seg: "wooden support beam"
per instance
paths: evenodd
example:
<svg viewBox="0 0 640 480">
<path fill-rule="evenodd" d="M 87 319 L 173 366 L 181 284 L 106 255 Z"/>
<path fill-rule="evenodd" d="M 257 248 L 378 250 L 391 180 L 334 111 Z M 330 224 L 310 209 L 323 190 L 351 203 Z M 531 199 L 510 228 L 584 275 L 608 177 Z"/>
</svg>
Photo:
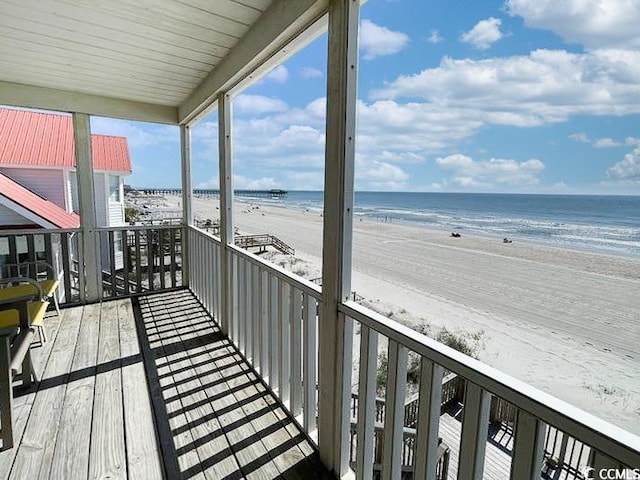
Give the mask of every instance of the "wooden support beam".
<svg viewBox="0 0 640 480">
<path fill-rule="evenodd" d="M 159 105 L 88 94 L 78 92 L 0 81 L 0 105 L 44 109 L 67 112 L 76 112 L 84 114 L 139 121 L 172 124 L 178 124 L 178 107 Z"/>
<path fill-rule="evenodd" d="M 467 382 L 465 392 L 462 428 L 459 461 L 458 480 L 482 480 L 483 475 L 486 445 L 487 441 L 491 395 L 475 383 Z"/>
<path fill-rule="evenodd" d="M 78 199 L 80 211 L 83 248 L 83 254 L 80 260 L 80 275 L 85 275 L 85 288 L 80 293 L 81 302 L 94 302 L 102 299 L 102 284 L 100 260 L 100 246 L 96 229 L 97 223 L 95 208 L 94 172 L 92 160 L 90 120 L 89 115 L 82 113 L 73 113 L 73 122 L 75 155 L 77 175 Z M 81 267 L 84 263 L 84 273 Z"/>
<path fill-rule="evenodd" d="M 340 477 L 349 471 L 348 438 L 350 427 L 349 402 L 351 393 L 352 339 L 353 322 L 339 312 L 339 305 L 349 297 L 351 288 L 355 131 L 357 73 L 357 55 L 359 2 L 351 0 L 330 0 L 329 5 L 328 65 L 327 96 L 325 179 L 323 237 L 323 304 L 321 310 L 322 327 L 319 332 L 319 399 L 318 432 L 320 456 L 324 464 Z"/>
<path fill-rule="evenodd" d="M 233 316 L 231 295 L 238 295 L 231 286 L 230 261 L 231 253 L 227 247 L 234 243 L 233 208 L 234 197 L 233 182 L 233 170 L 231 124 L 231 98 L 229 94 L 222 92 L 218 96 L 219 170 L 220 196 L 220 202 L 221 268 L 221 311 L 220 326 L 225 335 L 229 330 L 229 319 Z"/>
<path fill-rule="evenodd" d="M 181 254 L 182 276 L 182 282 L 184 286 L 189 286 L 190 264 L 191 260 L 190 255 L 187 228 L 193 224 L 192 198 L 193 198 L 191 171 L 191 129 L 189 125 L 180 125 L 181 155 L 181 165 L 183 224 L 187 227 L 183 232 L 181 238 Z"/>
<path fill-rule="evenodd" d="M 517 422 L 515 428 L 515 437 L 510 479 L 515 480 L 539 480 L 540 478 L 544 456 L 544 449 L 545 427 L 543 423 L 523 410 L 519 410 L 517 414 Z"/>
</svg>

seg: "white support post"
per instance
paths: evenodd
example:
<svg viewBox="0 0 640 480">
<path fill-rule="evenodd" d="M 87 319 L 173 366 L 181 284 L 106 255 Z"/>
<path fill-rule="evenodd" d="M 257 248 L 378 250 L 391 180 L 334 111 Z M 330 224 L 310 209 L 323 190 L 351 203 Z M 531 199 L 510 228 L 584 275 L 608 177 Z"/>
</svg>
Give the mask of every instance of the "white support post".
<svg viewBox="0 0 640 480">
<path fill-rule="evenodd" d="M 226 335 L 228 331 L 228 323 L 232 314 L 231 307 L 231 295 L 237 295 L 230 286 L 230 259 L 231 253 L 227 246 L 234 243 L 233 234 L 234 230 L 233 221 L 233 177 L 231 126 L 231 99 L 229 94 L 224 92 L 218 95 L 218 119 L 219 141 L 219 172 L 220 194 L 220 224 L 221 246 L 221 313 L 220 323 L 221 329 Z"/>
<path fill-rule="evenodd" d="M 92 159 L 90 120 L 89 115 L 81 113 L 73 113 L 73 120 L 75 155 L 77 175 L 78 199 L 81 222 L 83 255 L 81 259 L 80 274 L 85 276 L 85 288 L 80 293 L 81 302 L 94 302 L 102 299 L 102 293 L 100 244 L 98 240 L 95 206 L 94 174 Z M 84 263 L 84 272 L 82 267 Z"/>
<path fill-rule="evenodd" d="M 483 476 L 485 453 L 488 432 L 489 414 L 491 399 L 490 394 L 474 383 L 467 382 L 465 390 L 463 417 L 461 436 L 458 475 L 458 480 L 481 480 Z"/>
<path fill-rule="evenodd" d="M 543 423 L 533 416 L 520 409 L 517 414 L 517 422 L 515 428 L 515 437 L 510 479 L 515 480 L 539 480 L 541 475 L 542 466 L 544 458 L 544 445 L 545 427 Z"/>
<path fill-rule="evenodd" d="M 182 195 L 182 202 L 184 231 L 181 248 L 182 280 L 184 286 L 189 286 L 190 258 L 189 244 L 187 232 L 189 226 L 193 225 L 192 196 L 191 167 L 191 130 L 189 125 L 180 125 L 181 154 Z"/>
<path fill-rule="evenodd" d="M 438 458 L 438 435 L 441 405 L 442 383 L 444 368 L 422 356 L 421 361 L 421 371 L 419 397 L 418 422 L 416 435 L 415 480 L 426 480 L 436 478 L 436 474 Z"/>
<path fill-rule="evenodd" d="M 349 403 L 351 391 L 352 337 L 353 322 L 339 312 L 338 305 L 348 298 L 351 288 L 352 240 L 356 98 L 359 0 L 329 0 L 327 104 L 324 197 L 323 254 L 323 304 L 321 310 L 321 326 L 319 333 L 319 394 L 318 433 L 320 456 L 324 464 L 340 478 L 349 471 L 349 434 L 350 424 Z"/>
</svg>

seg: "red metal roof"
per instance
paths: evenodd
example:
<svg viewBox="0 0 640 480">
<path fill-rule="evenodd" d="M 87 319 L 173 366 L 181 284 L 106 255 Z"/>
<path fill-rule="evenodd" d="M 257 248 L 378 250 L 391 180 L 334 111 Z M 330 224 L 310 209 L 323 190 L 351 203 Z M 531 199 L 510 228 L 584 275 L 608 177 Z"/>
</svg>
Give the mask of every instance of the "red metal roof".
<svg viewBox="0 0 640 480">
<path fill-rule="evenodd" d="M 0 195 L 19 205 L 34 214 L 41 219 L 59 228 L 78 228 L 80 224 L 80 217 L 74 213 L 68 213 L 63 209 L 33 192 L 0 172 Z"/>
<path fill-rule="evenodd" d="M 67 115 L 55 114 L 0 108 L 0 165 L 42 166 L 66 168 L 75 168 L 75 163 L 72 118 Z M 131 172 L 131 163 L 126 138 L 93 134 L 92 139 L 92 153 L 94 169 L 123 172 Z"/>
</svg>

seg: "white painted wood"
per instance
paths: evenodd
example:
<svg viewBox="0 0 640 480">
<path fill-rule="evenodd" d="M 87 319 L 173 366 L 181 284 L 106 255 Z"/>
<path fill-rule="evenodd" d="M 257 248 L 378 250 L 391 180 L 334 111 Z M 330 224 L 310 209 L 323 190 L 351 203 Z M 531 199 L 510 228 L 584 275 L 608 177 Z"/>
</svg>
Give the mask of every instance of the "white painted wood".
<svg viewBox="0 0 640 480">
<path fill-rule="evenodd" d="M 388 349 L 388 362 L 385 404 L 385 428 L 383 456 L 382 480 L 390 480 L 400 478 L 402 463 L 402 450 L 404 427 L 404 411 L 408 350 L 403 346 L 390 339 Z"/>
<path fill-rule="evenodd" d="M 191 167 L 191 129 L 190 125 L 180 125 L 181 157 L 181 170 L 183 222 L 187 225 L 193 225 L 193 210 L 192 206 L 193 200 Z"/>
<path fill-rule="evenodd" d="M 253 303 L 253 265 L 249 262 L 245 261 L 246 283 L 244 292 L 243 292 L 245 304 L 245 357 L 250 363 L 252 362 L 253 348 Z"/>
<path fill-rule="evenodd" d="M 444 369 L 440 366 L 423 357 L 421 361 L 421 366 L 417 430 L 416 435 L 415 480 L 429 480 L 435 478 L 438 459 L 438 435 L 441 405 L 442 382 Z"/>
<path fill-rule="evenodd" d="M 315 22 L 326 10 L 326 0 L 300 0 L 293 2 L 286 0 L 274 0 L 232 50 L 180 106 L 179 115 L 181 123 L 191 121 L 204 113 L 221 91 L 227 91 L 234 86 Z"/>
<path fill-rule="evenodd" d="M 95 197 L 93 167 L 92 161 L 90 120 L 88 115 L 81 113 L 73 113 L 73 122 L 75 153 L 78 184 L 78 192 L 81 220 L 81 227 L 83 243 L 83 255 L 85 278 L 85 291 L 80 293 L 81 300 L 91 302 L 99 300 L 102 296 L 102 286 L 99 263 L 100 255 L 100 245 L 97 238 L 96 227 Z"/>
<path fill-rule="evenodd" d="M 517 422 L 515 426 L 515 435 L 513 455 L 511 467 L 511 480 L 539 480 L 544 460 L 544 449 L 545 425 L 534 417 L 520 409 L 517 414 Z"/>
<path fill-rule="evenodd" d="M 260 372 L 263 378 L 268 378 L 271 376 L 271 372 L 269 362 L 269 352 L 271 348 L 271 344 L 269 342 L 269 325 L 268 321 L 269 317 L 268 310 L 269 306 L 268 302 L 269 288 L 269 280 L 268 273 L 260 268 L 260 323 L 261 327 L 260 332 L 260 341 L 261 347 L 260 358 L 261 368 Z"/>
<path fill-rule="evenodd" d="M 6 226 L 9 225 L 19 226 L 20 225 L 33 225 L 34 221 L 30 220 L 23 216 L 18 214 L 12 209 L 4 205 L 0 201 L 0 225 Z"/>
<path fill-rule="evenodd" d="M 239 275 L 240 283 L 238 291 L 238 298 L 239 320 L 238 330 L 239 350 L 246 356 L 246 341 L 247 319 L 246 303 L 247 281 L 247 262 L 243 259 L 239 257 Z"/>
<path fill-rule="evenodd" d="M 365 326 L 361 326 L 360 349 L 360 364 L 358 394 L 357 427 L 356 475 L 357 480 L 372 480 L 373 476 L 374 450 L 374 436 L 375 412 L 377 360 L 378 342 L 378 336 L 376 332 Z"/>
<path fill-rule="evenodd" d="M 406 346 L 410 349 L 477 385 L 482 385 L 485 390 L 489 391 L 519 408 L 525 410 L 548 425 L 552 426 L 610 456 L 627 465 L 640 464 L 640 438 L 635 435 L 541 391 L 498 370 L 460 353 L 426 336 L 351 301 L 347 301 L 339 305 L 340 311 L 359 322 L 373 328 L 381 334 Z"/>
<path fill-rule="evenodd" d="M 218 95 L 218 132 L 220 201 L 220 221 L 221 251 L 221 293 L 222 303 L 221 328 L 224 333 L 228 332 L 227 319 L 231 314 L 228 300 L 231 294 L 230 289 L 229 260 L 231 253 L 227 246 L 234 243 L 233 205 L 234 201 L 232 145 L 231 128 L 232 107 L 230 96 L 223 92 Z"/>
<path fill-rule="evenodd" d="M 291 406 L 290 411 L 295 418 L 302 413 L 302 293 L 292 286 L 290 289 L 292 297 L 290 301 L 290 330 L 291 338 L 290 342 L 291 348 Z"/>
<path fill-rule="evenodd" d="M 58 111 L 74 111 L 94 115 L 133 120 L 172 124 L 177 124 L 177 108 L 171 106 L 159 105 L 107 97 L 106 96 L 86 94 L 70 90 L 58 89 L 14 83 L 0 80 L 0 104 L 19 107 L 37 108 Z"/>
<path fill-rule="evenodd" d="M 302 344 L 303 352 L 303 381 L 304 397 L 303 401 L 304 409 L 304 413 L 303 426 L 307 433 L 311 432 L 316 429 L 317 399 L 317 330 L 316 299 L 303 292 L 303 306 L 304 310 L 303 333 L 303 340 Z"/>
<path fill-rule="evenodd" d="M 458 473 L 458 480 L 482 480 L 488 429 L 490 403 L 491 397 L 489 393 L 476 384 L 467 381 L 465 391 L 463 416 Z"/>
<path fill-rule="evenodd" d="M 279 294 L 278 277 L 270 275 L 269 278 L 268 312 L 269 318 L 269 344 L 271 347 L 269 357 L 269 369 L 270 373 L 269 380 L 269 385 L 274 391 L 279 385 L 279 362 L 281 347 L 281 337 L 278 328 L 279 322 L 278 318 L 279 304 Z"/>
<path fill-rule="evenodd" d="M 10 210 L 16 214 L 24 218 L 28 219 L 31 223 L 42 226 L 47 229 L 52 229 L 56 226 L 39 216 L 35 214 L 31 211 L 23 207 L 9 198 L 2 195 L 0 195 L 0 205 Z"/>
<path fill-rule="evenodd" d="M 254 368 L 258 370 L 261 368 L 260 357 L 261 336 L 260 331 L 260 311 L 261 313 L 260 296 L 261 292 L 260 283 L 260 272 L 258 266 L 251 264 L 252 274 L 252 343 L 252 359 Z"/>
<path fill-rule="evenodd" d="M 290 374 L 291 370 L 290 359 L 290 312 L 291 288 L 288 283 L 280 281 L 279 286 L 278 321 L 278 329 L 280 340 L 280 353 L 278 361 L 279 365 L 279 398 L 286 407 L 290 409 L 290 399 L 291 383 Z"/>
<path fill-rule="evenodd" d="M 352 346 L 351 337 L 353 324 L 338 313 L 338 306 L 350 295 L 351 277 L 355 134 L 355 123 L 357 72 L 357 54 L 359 1 L 330 0 L 329 5 L 328 68 L 325 169 L 325 182 L 323 236 L 323 289 L 322 327 L 319 332 L 319 389 L 320 393 L 318 424 L 319 448 L 322 461 L 338 476 L 346 474 L 349 470 L 347 450 L 350 425 L 348 404 L 350 400 L 351 383 L 350 379 Z"/>
</svg>

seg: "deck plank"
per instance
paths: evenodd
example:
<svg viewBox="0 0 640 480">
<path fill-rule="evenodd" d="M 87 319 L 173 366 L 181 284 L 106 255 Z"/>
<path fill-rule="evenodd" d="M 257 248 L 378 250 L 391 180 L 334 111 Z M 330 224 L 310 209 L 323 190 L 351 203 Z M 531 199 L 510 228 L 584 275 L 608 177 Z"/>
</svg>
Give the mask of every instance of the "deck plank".
<svg viewBox="0 0 640 480">
<path fill-rule="evenodd" d="M 171 338 L 173 342 L 181 342 L 185 360 L 172 366 L 173 378 L 176 383 L 176 388 L 181 398 L 182 408 L 189 423 L 202 470 L 206 478 L 213 479 L 231 477 L 239 472 L 239 466 L 233 455 L 222 428 L 208 400 L 202 385 L 201 377 L 193 367 L 194 363 L 198 363 L 198 357 L 202 355 L 204 347 L 191 342 L 203 333 L 197 327 L 202 327 L 202 321 L 200 326 L 185 324 L 172 330 L 164 328 L 161 335 Z M 166 318 L 173 318 L 180 326 L 180 320 L 189 317 L 171 311 L 163 305 L 154 308 L 159 314 L 154 319 L 161 321 Z M 191 347 L 187 347 L 187 341 Z"/>
<path fill-rule="evenodd" d="M 42 478 L 47 478 L 50 467 L 63 403 L 69 374 L 73 358 L 83 310 L 79 308 L 66 311 L 44 372 L 34 402 L 24 434 L 21 440 L 9 478 L 17 480 L 39 478 L 42 471 Z"/>
<path fill-rule="evenodd" d="M 16 447 L 0 452 L 0 479 L 4 479 L 8 477 L 17 454 L 19 445 L 23 436 L 36 397 L 38 385 L 29 392 L 14 397 L 14 440 Z M 35 370 L 42 375 L 45 371 L 49 358 L 57 337 L 61 320 L 57 315 L 49 316 L 45 319 L 47 331 L 49 338 L 48 342 L 38 347 L 32 347 L 32 356 Z"/>
<path fill-rule="evenodd" d="M 90 448 L 89 478 L 126 479 L 125 441 L 124 436 L 120 349 L 117 303 L 104 301 L 101 305 L 97 373 L 95 381 L 94 411 L 92 424 Z"/>
<path fill-rule="evenodd" d="M 50 479 L 86 479 L 88 470 L 92 415 L 98 347 L 98 339 L 100 327 L 100 305 L 94 304 L 84 308 L 77 344 L 64 400 L 61 419 L 53 457 L 53 462 L 50 475 Z"/>
<path fill-rule="evenodd" d="M 188 424 L 186 416 L 180 413 L 182 405 L 177 389 L 174 385 L 172 370 L 178 368 L 173 365 L 182 362 L 180 352 L 171 353 L 164 346 L 169 344 L 163 333 L 158 334 L 155 326 L 154 315 L 147 299 L 143 297 L 140 302 L 145 326 L 151 347 L 157 351 L 162 361 L 158 367 L 158 373 L 160 377 L 160 383 L 165 399 L 172 399 L 165 402 L 170 428 L 173 432 L 181 432 L 173 435 L 174 447 L 178 455 L 178 464 L 181 472 L 189 471 L 193 473 L 190 478 L 205 479 L 201 468 L 199 468 L 200 461 L 196 451 L 187 447 L 195 442 L 191 431 L 184 426 Z"/>
<path fill-rule="evenodd" d="M 119 324 L 121 353 L 124 360 L 122 368 L 122 382 L 128 477 L 134 479 L 142 478 L 152 480 L 164 478 L 161 451 L 158 442 L 151 404 L 148 393 L 148 389 L 144 366 L 137 338 L 133 310 L 130 300 L 122 300 L 117 302 Z"/>
</svg>

